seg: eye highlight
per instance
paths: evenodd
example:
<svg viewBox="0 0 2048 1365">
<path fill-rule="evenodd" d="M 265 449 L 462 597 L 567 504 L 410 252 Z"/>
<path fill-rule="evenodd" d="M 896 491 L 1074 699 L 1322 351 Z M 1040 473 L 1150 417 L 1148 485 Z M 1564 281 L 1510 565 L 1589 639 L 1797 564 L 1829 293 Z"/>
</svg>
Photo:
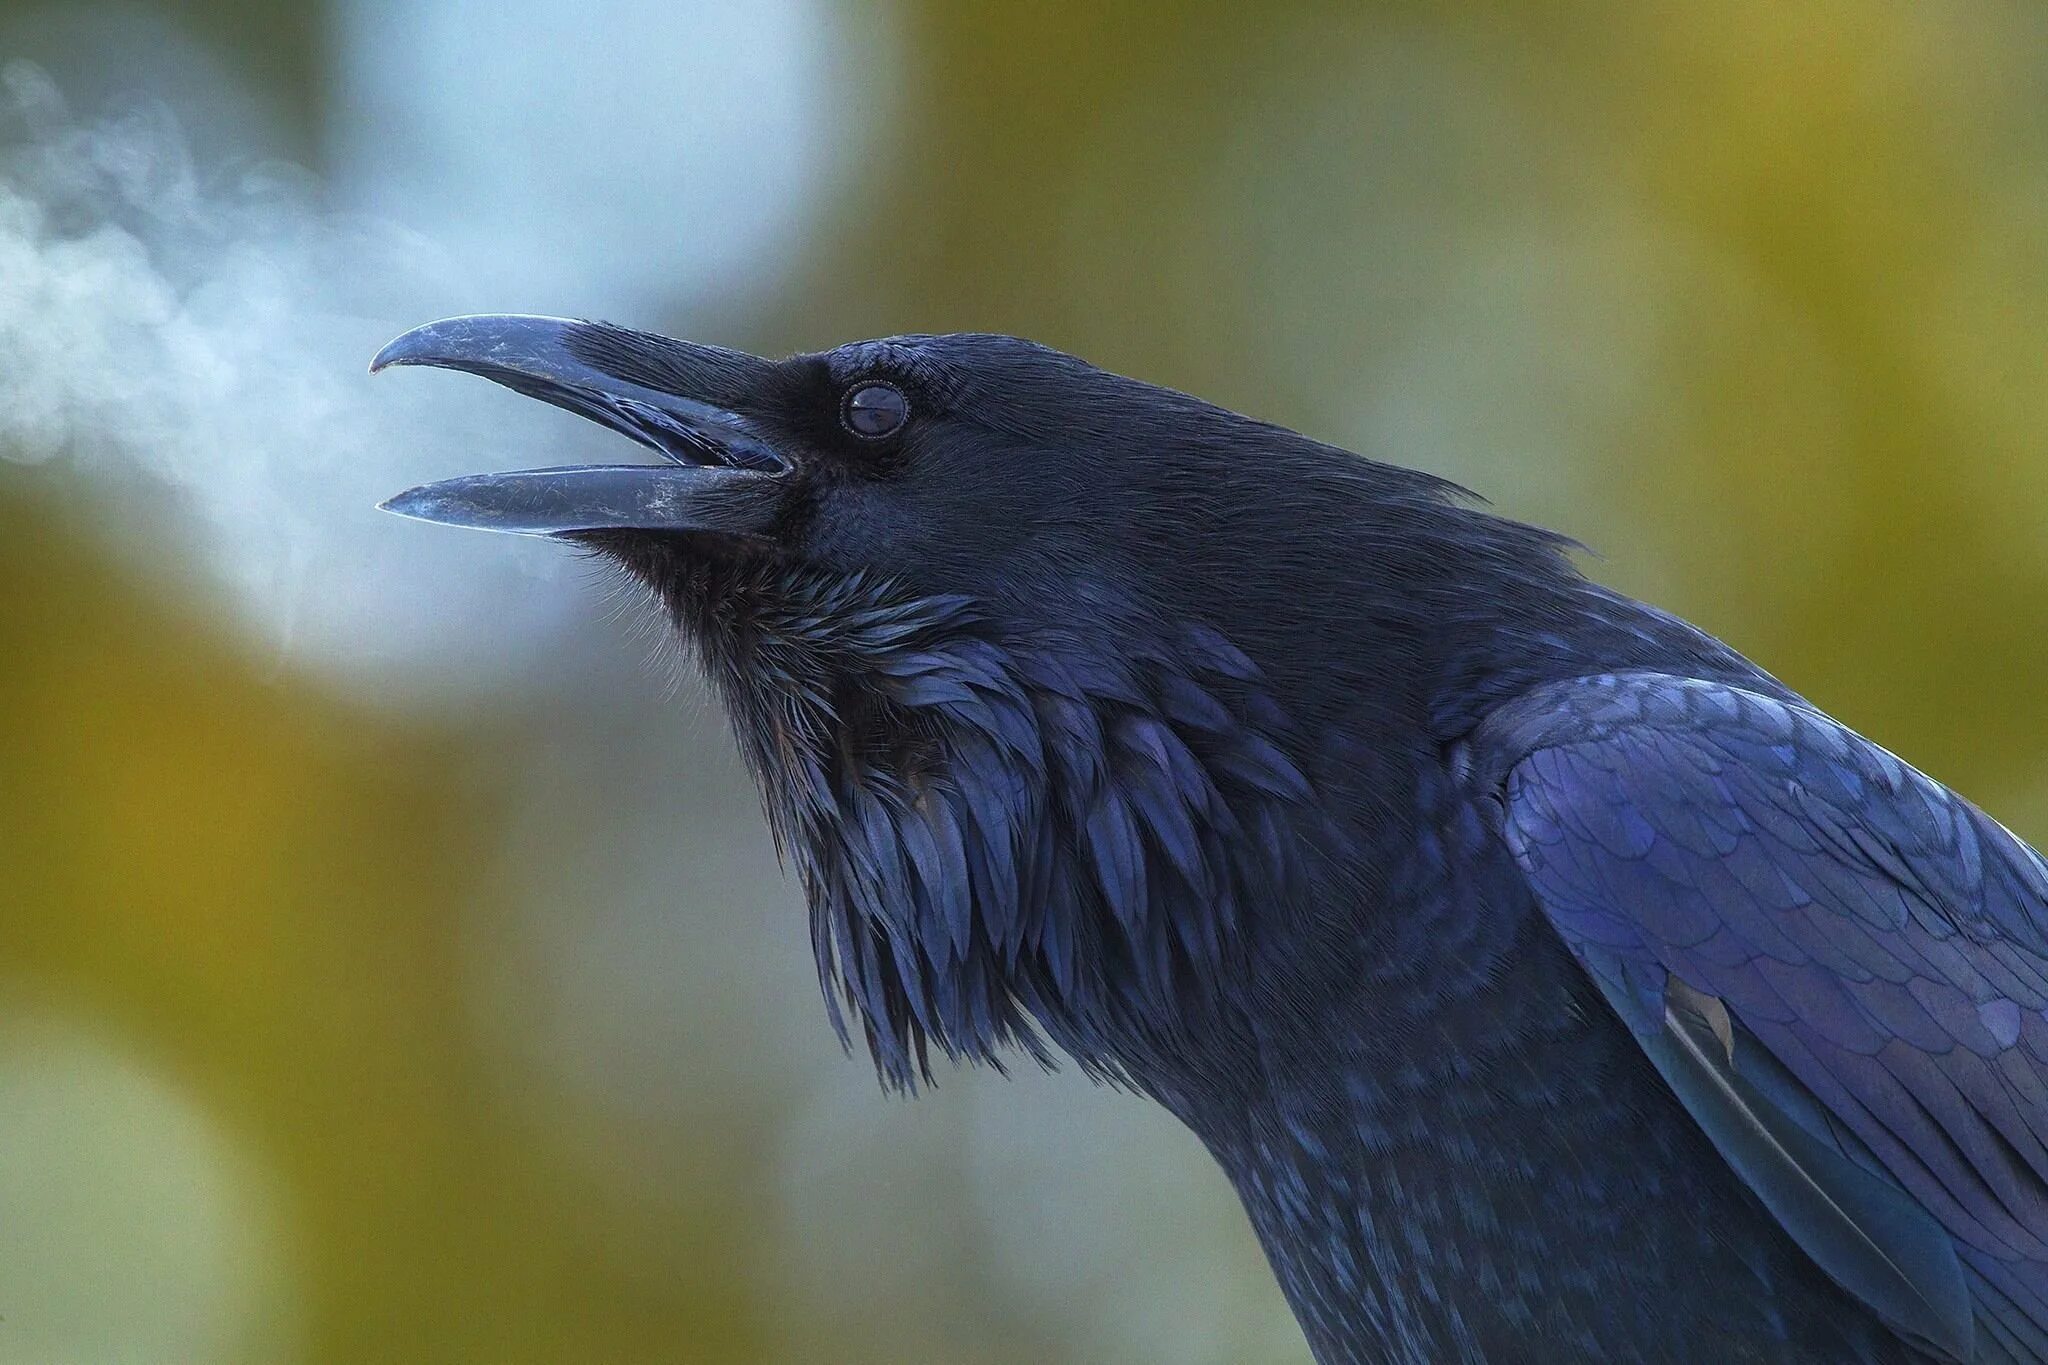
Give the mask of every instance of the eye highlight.
<svg viewBox="0 0 2048 1365">
<path fill-rule="evenodd" d="M 841 417 L 843 425 L 854 435 L 871 440 L 885 438 L 898 432 L 908 421 L 910 410 L 907 396 L 894 385 L 877 381 L 867 381 L 855 385 L 847 393 L 842 403 Z"/>
</svg>

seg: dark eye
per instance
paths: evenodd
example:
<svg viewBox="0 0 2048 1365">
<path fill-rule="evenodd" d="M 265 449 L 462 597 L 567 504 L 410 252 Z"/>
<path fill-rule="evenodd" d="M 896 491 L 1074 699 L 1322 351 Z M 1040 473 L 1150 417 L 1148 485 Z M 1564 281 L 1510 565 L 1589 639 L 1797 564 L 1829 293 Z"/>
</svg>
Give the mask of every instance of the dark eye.
<svg viewBox="0 0 2048 1365">
<path fill-rule="evenodd" d="M 905 425 L 909 416 L 909 403 L 904 393 L 893 385 L 877 382 L 857 384 L 847 395 L 843 404 L 842 419 L 848 430 L 863 438 L 878 439 L 893 435 Z"/>
</svg>

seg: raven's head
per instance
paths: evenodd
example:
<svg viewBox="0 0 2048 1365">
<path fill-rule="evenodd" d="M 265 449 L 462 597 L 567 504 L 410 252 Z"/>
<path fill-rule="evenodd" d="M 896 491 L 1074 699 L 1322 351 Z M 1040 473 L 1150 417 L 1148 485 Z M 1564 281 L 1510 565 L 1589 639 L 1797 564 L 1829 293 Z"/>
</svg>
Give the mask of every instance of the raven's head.
<svg viewBox="0 0 2048 1365">
<path fill-rule="evenodd" d="M 978 1059 L 1045 1033 L 1092 1068 L 1126 1074 L 1194 1045 L 1234 1046 L 1230 985 L 1254 979 L 1268 942 L 1307 931 L 1286 920 L 1327 825 L 1315 789 L 1369 781 L 1415 718 L 1414 653 L 1441 616 L 1429 575 L 1467 548 L 1442 485 L 1008 336 L 904 336 L 774 361 L 595 323 L 489 315 L 434 323 L 398 338 L 374 362 L 465 369 L 599 421 L 655 452 L 660 461 L 476 475 L 407 491 L 385 506 L 422 520 L 571 539 L 615 561 L 651 588 L 721 691 L 783 847 L 804 878 L 827 999 L 850 1006 L 886 1078 L 908 1084 L 924 1069 L 927 1045 Z"/>
</svg>

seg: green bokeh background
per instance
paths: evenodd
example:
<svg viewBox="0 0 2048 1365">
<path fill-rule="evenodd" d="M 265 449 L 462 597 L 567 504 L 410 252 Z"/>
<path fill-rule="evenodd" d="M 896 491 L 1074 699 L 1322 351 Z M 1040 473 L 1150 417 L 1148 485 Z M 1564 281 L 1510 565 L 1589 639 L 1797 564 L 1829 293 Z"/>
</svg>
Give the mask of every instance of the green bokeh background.
<svg viewBox="0 0 2048 1365">
<path fill-rule="evenodd" d="M 889 27 L 897 135 L 761 295 L 710 319 L 716 339 L 784 351 L 899 330 L 1012 330 L 1384 457 L 1432 467 L 1594 546 L 1593 573 L 1709 626 L 1833 712 L 2037 838 L 2048 835 L 2048 12 L 2030 4 L 1740 0 L 1712 4 L 846 3 L 845 23 Z M 858 1063 L 837 1060 L 813 991 L 794 895 L 779 879 L 714 713 L 642 668 L 628 628 L 578 639 L 623 665 L 455 709 L 386 707 L 251 640 L 192 579 L 111 548 L 63 455 L 0 472 L 0 1244 L 0 1360 L 624 1361 L 1187 1360 L 1167 1332 L 1102 1333 L 1124 1290 L 1107 1284 L 1087 1314 L 1009 1276 L 986 1227 L 955 1228 L 925 1206 L 972 1200 L 961 1163 L 808 1165 L 796 1198 L 853 1191 L 947 1235 L 942 1258 L 888 1289 L 836 1295 L 789 1228 L 786 1136 L 801 1107 L 766 1054 L 807 1048 L 835 1074 L 840 1119 L 913 1133 L 920 1109 L 866 1094 Z M 473 983 L 507 886 L 551 877 L 568 904 L 615 895 L 603 829 L 529 842 L 518 812 L 568 752 L 617 753 L 620 707 L 671 717 L 628 782 L 639 806 L 675 810 L 679 864 L 714 855 L 783 915 L 767 939 L 787 960 L 737 981 L 799 1024 L 771 1039 L 688 1034 L 624 1073 L 645 1108 L 716 1080 L 718 1105 L 680 1108 L 656 1153 L 572 1085 L 538 1082 Z M 157 10 L 265 96 L 277 145 L 318 172 L 333 98 L 323 5 L 190 4 Z M 1148 1194 L 1160 1244 L 1213 1242 L 1219 1278 L 1178 1292 L 1242 1306 L 1243 1335 L 1210 1340 L 1208 1359 L 1306 1360 L 1227 1197 L 1165 1130 L 1145 1129 L 1190 1174 Z M 48 11 L 0 3 L 0 55 L 37 59 Z M 1099 1102 L 1071 1078 L 1028 1093 L 1081 1124 Z M 1057 1153 L 1025 1164 L 1049 1192 L 1090 1179 Z M 931 1123 L 1000 1081 L 945 1079 Z M 1171 1314 L 1174 1301 L 1133 1271 L 1129 1314 Z M 120 92 L 123 72 L 99 69 L 79 97 Z M 631 319 L 705 335 L 702 315 Z"/>
</svg>

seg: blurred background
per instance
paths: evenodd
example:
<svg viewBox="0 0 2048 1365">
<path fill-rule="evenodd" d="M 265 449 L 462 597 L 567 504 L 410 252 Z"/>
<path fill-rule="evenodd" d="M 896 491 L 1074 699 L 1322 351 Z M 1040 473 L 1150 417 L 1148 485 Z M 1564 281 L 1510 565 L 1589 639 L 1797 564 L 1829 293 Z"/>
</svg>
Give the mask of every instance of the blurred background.
<svg viewBox="0 0 2048 1365">
<path fill-rule="evenodd" d="M 399 329 L 450 312 L 582 314 L 775 353 L 905 330 L 1012 330 L 1379 456 L 1443 472 L 1600 550 L 1592 572 L 1712 627 L 1828 708 L 2040 839 L 2048 836 L 2048 12 L 2036 4 L 1779 0 L 1686 4 L 956 3 L 952 0 L 359 0 L 161 5 L 0 0 L 0 1362 L 1306 1362 L 1306 1353 L 1223 1181 L 1170 1120 L 1071 1075 L 948 1073 L 924 1100 L 887 1099 L 827 1031 L 795 890 L 780 874 L 721 717 L 614 583 L 550 546 L 402 524 L 371 504 L 435 476 L 617 453 L 602 432 L 473 380 L 363 368 Z"/>
</svg>

